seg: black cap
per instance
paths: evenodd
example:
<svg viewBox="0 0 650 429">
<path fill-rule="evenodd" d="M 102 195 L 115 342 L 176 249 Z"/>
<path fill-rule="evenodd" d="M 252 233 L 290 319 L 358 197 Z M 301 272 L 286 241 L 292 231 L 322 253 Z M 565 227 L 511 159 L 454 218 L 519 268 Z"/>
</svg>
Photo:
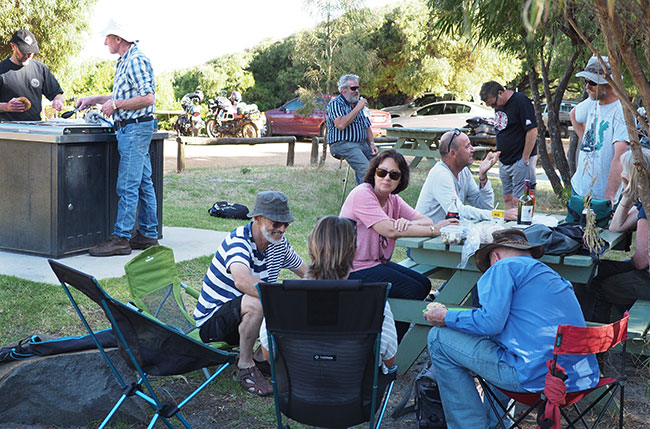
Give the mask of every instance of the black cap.
<svg viewBox="0 0 650 429">
<path fill-rule="evenodd" d="M 10 42 L 16 44 L 20 51 L 20 52 L 24 54 L 39 53 L 39 49 L 37 41 L 34 35 L 30 31 L 25 29 L 22 29 L 15 32 L 12 37 Z"/>
</svg>

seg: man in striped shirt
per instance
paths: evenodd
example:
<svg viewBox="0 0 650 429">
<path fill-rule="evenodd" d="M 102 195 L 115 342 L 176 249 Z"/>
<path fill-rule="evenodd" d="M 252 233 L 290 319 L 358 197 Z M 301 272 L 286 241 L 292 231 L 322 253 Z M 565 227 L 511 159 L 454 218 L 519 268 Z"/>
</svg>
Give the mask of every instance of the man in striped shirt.
<svg viewBox="0 0 650 429">
<path fill-rule="evenodd" d="M 257 360 L 253 358 L 253 347 L 258 335 L 263 316 L 262 307 L 254 284 L 260 282 L 276 282 L 280 269 L 289 269 L 302 278 L 306 274 L 307 266 L 291 247 L 284 235 L 285 230 L 294 219 L 290 211 L 287 197 L 282 192 L 266 191 L 257 195 L 254 209 L 248 216 L 253 218 L 252 222 L 236 229 L 223 241 L 216 252 L 204 279 L 200 296 L 193 314 L 202 340 L 206 342 L 224 341 L 230 344 L 239 344 L 240 350 L 238 365 L 240 382 L 245 389 L 261 396 L 272 395 L 272 388 L 260 372 L 255 362 L 265 362 L 261 353 Z"/>
<path fill-rule="evenodd" d="M 106 31 L 105 45 L 109 48 L 110 53 L 119 55 L 114 78 L 112 95 L 100 95 L 81 98 L 76 103 L 76 108 L 85 109 L 96 104 L 101 104 L 101 110 L 108 117 L 113 118 L 120 157 L 116 189 L 119 199 L 116 220 L 112 235 L 104 242 L 88 250 L 91 256 L 129 255 L 132 249 L 145 249 L 158 243 L 157 201 L 151 176 L 152 170 L 149 152 L 149 147 L 154 131 L 154 116 L 155 90 L 154 73 L 150 61 L 138 48 L 136 39 L 130 35 L 130 30 L 115 25 Z M 131 237 L 131 232 L 135 226 L 138 203 L 140 203 L 140 209 L 137 216 L 138 230 L 135 236 Z"/>
<path fill-rule="evenodd" d="M 375 145 L 369 117 L 368 101 L 360 96 L 359 76 L 351 74 L 341 76 L 338 82 L 339 96 L 331 100 L 326 109 L 327 117 L 327 140 L 330 145 L 330 152 L 346 160 L 355 172 L 356 184 L 363 183 L 365 173 L 369 165 L 369 159 L 379 152 Z"/>
</svg>

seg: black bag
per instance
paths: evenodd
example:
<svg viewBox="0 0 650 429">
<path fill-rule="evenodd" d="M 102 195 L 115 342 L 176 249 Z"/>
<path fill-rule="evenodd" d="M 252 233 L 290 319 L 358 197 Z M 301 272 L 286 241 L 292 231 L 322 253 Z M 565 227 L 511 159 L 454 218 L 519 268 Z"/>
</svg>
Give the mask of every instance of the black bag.
<svg viewBox="0 0 650 429">
<path fill-rule="evenodd" d="M 250 218 L 247 217 L 249 210 L 245 205 L 237 204 L 230 204 L 225 201 L 216 201 L 213 205 L 209 210 L 209 214 L 212 216 L 217 217 L 233 219 L 243 219 L 247 220 Z"/>
<path fill-rule="evenodd" d="M 591 201 L 591 209 L 594 210 L 596 218 L 596 226 L 603 228 L 607 228 L 608 224 L 612 217 L 613 211 L 611 201 L 602 199 L 592 198 Z M 586 222 L 586 217 L 582 214 L 584 207 L 584 197 L 575 195 L 573 195 L 568 202 L 567 207 L 567 211 L 566 222 L 571 223 L 576 223 L 585 226 Z"/>
<path fill-rule="evenodd" d="M 416 377 L 412 387 L 408 393 L 400 403 L 395 408 L 392 414 L 392 418 L 398 418 L 412 411 L 416 412 L 416 429 L 446 429 L 447 427 L 437 383 L 433 374 L 433 369 L 430 364 L 423 368 Z M 406 405 L 411 399 L 414 390 L 414 405 Z"/>
<path fill-rule="evenodd" d="M 0 364 L 27 359 L 36 356 L 45 356 L 87 350 L 97 348 L 90 334 L 82 336 L 48 339 L 35 335 L 26 338 L 13 345 L 0 348 Z M 95 333 L 97 339 L 102 346 L 106 348 L 118 347 L 117 346 L 113 330 L 109 328 Z"/>
</svg>

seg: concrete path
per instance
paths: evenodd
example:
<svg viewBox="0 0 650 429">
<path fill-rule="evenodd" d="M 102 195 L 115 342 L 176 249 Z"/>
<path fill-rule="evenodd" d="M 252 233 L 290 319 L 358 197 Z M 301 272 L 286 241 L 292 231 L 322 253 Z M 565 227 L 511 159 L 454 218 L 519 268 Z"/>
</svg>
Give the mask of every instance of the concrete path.
<svg viewBox="0 0 650 429">
<path fill-rule="evenodd" d="M 177 262 L 207 255 L 212 255 L 226 236 L 228 232 L 179 227 L 171 227 L 163 226 L 163 238 L 159 243 L 172 248 Z M 58 284 L 58 281 L 47 261 L 48 258 L 37 256 L 0 250 L 0 274 L 8 275 L 39 282 Z M 124 264 L 142 251 L 133 251 L 131 255 L 106 257 L 91 257 L 88 253 L 58 259 L 57 261 L 92 275 L 98 279 L 124 276 Z"/>
</svg>

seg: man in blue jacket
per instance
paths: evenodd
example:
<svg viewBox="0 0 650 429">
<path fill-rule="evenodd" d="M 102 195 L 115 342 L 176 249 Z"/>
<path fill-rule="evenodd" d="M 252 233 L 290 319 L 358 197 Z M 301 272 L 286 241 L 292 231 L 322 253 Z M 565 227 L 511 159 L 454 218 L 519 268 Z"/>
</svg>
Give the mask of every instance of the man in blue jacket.
<svg viewBox="0 0 650 429">
<path fill-rule="evenodd" d="M 488 403 L 483 404 L 474 383 L 473 373 L 478 374 L 490 384 L 510 391 L 523 392 L 538 392 L 544 390 L 544 379 L 547 372 L 546 361 L 551 359 L 558 324 L 585 326 L 583 315 L 570 283 L 544 264 L 536 260 L 544 254 L 543 246 L 530 246 L 522 230 L 508 229 L 493 233 L 494 242 L 478 250 L 475 255 L 478 268 L 485 272 L 476 285 L 481 307 L 470 310 L 447 310 L 443 305 L 427 311 L 423 316 L 434 325 L 429 334 L 428 346 L 447 422 L 449 428 L 478 428 L 495 427 L 495 418 Z M 568 392 L 594 387 L 599 381 L 599 369 L 594 355 L 580 356 L 560 356 L 558 362 L 566 371 L 568 378 L 566 382 Z"/>
</svg>

